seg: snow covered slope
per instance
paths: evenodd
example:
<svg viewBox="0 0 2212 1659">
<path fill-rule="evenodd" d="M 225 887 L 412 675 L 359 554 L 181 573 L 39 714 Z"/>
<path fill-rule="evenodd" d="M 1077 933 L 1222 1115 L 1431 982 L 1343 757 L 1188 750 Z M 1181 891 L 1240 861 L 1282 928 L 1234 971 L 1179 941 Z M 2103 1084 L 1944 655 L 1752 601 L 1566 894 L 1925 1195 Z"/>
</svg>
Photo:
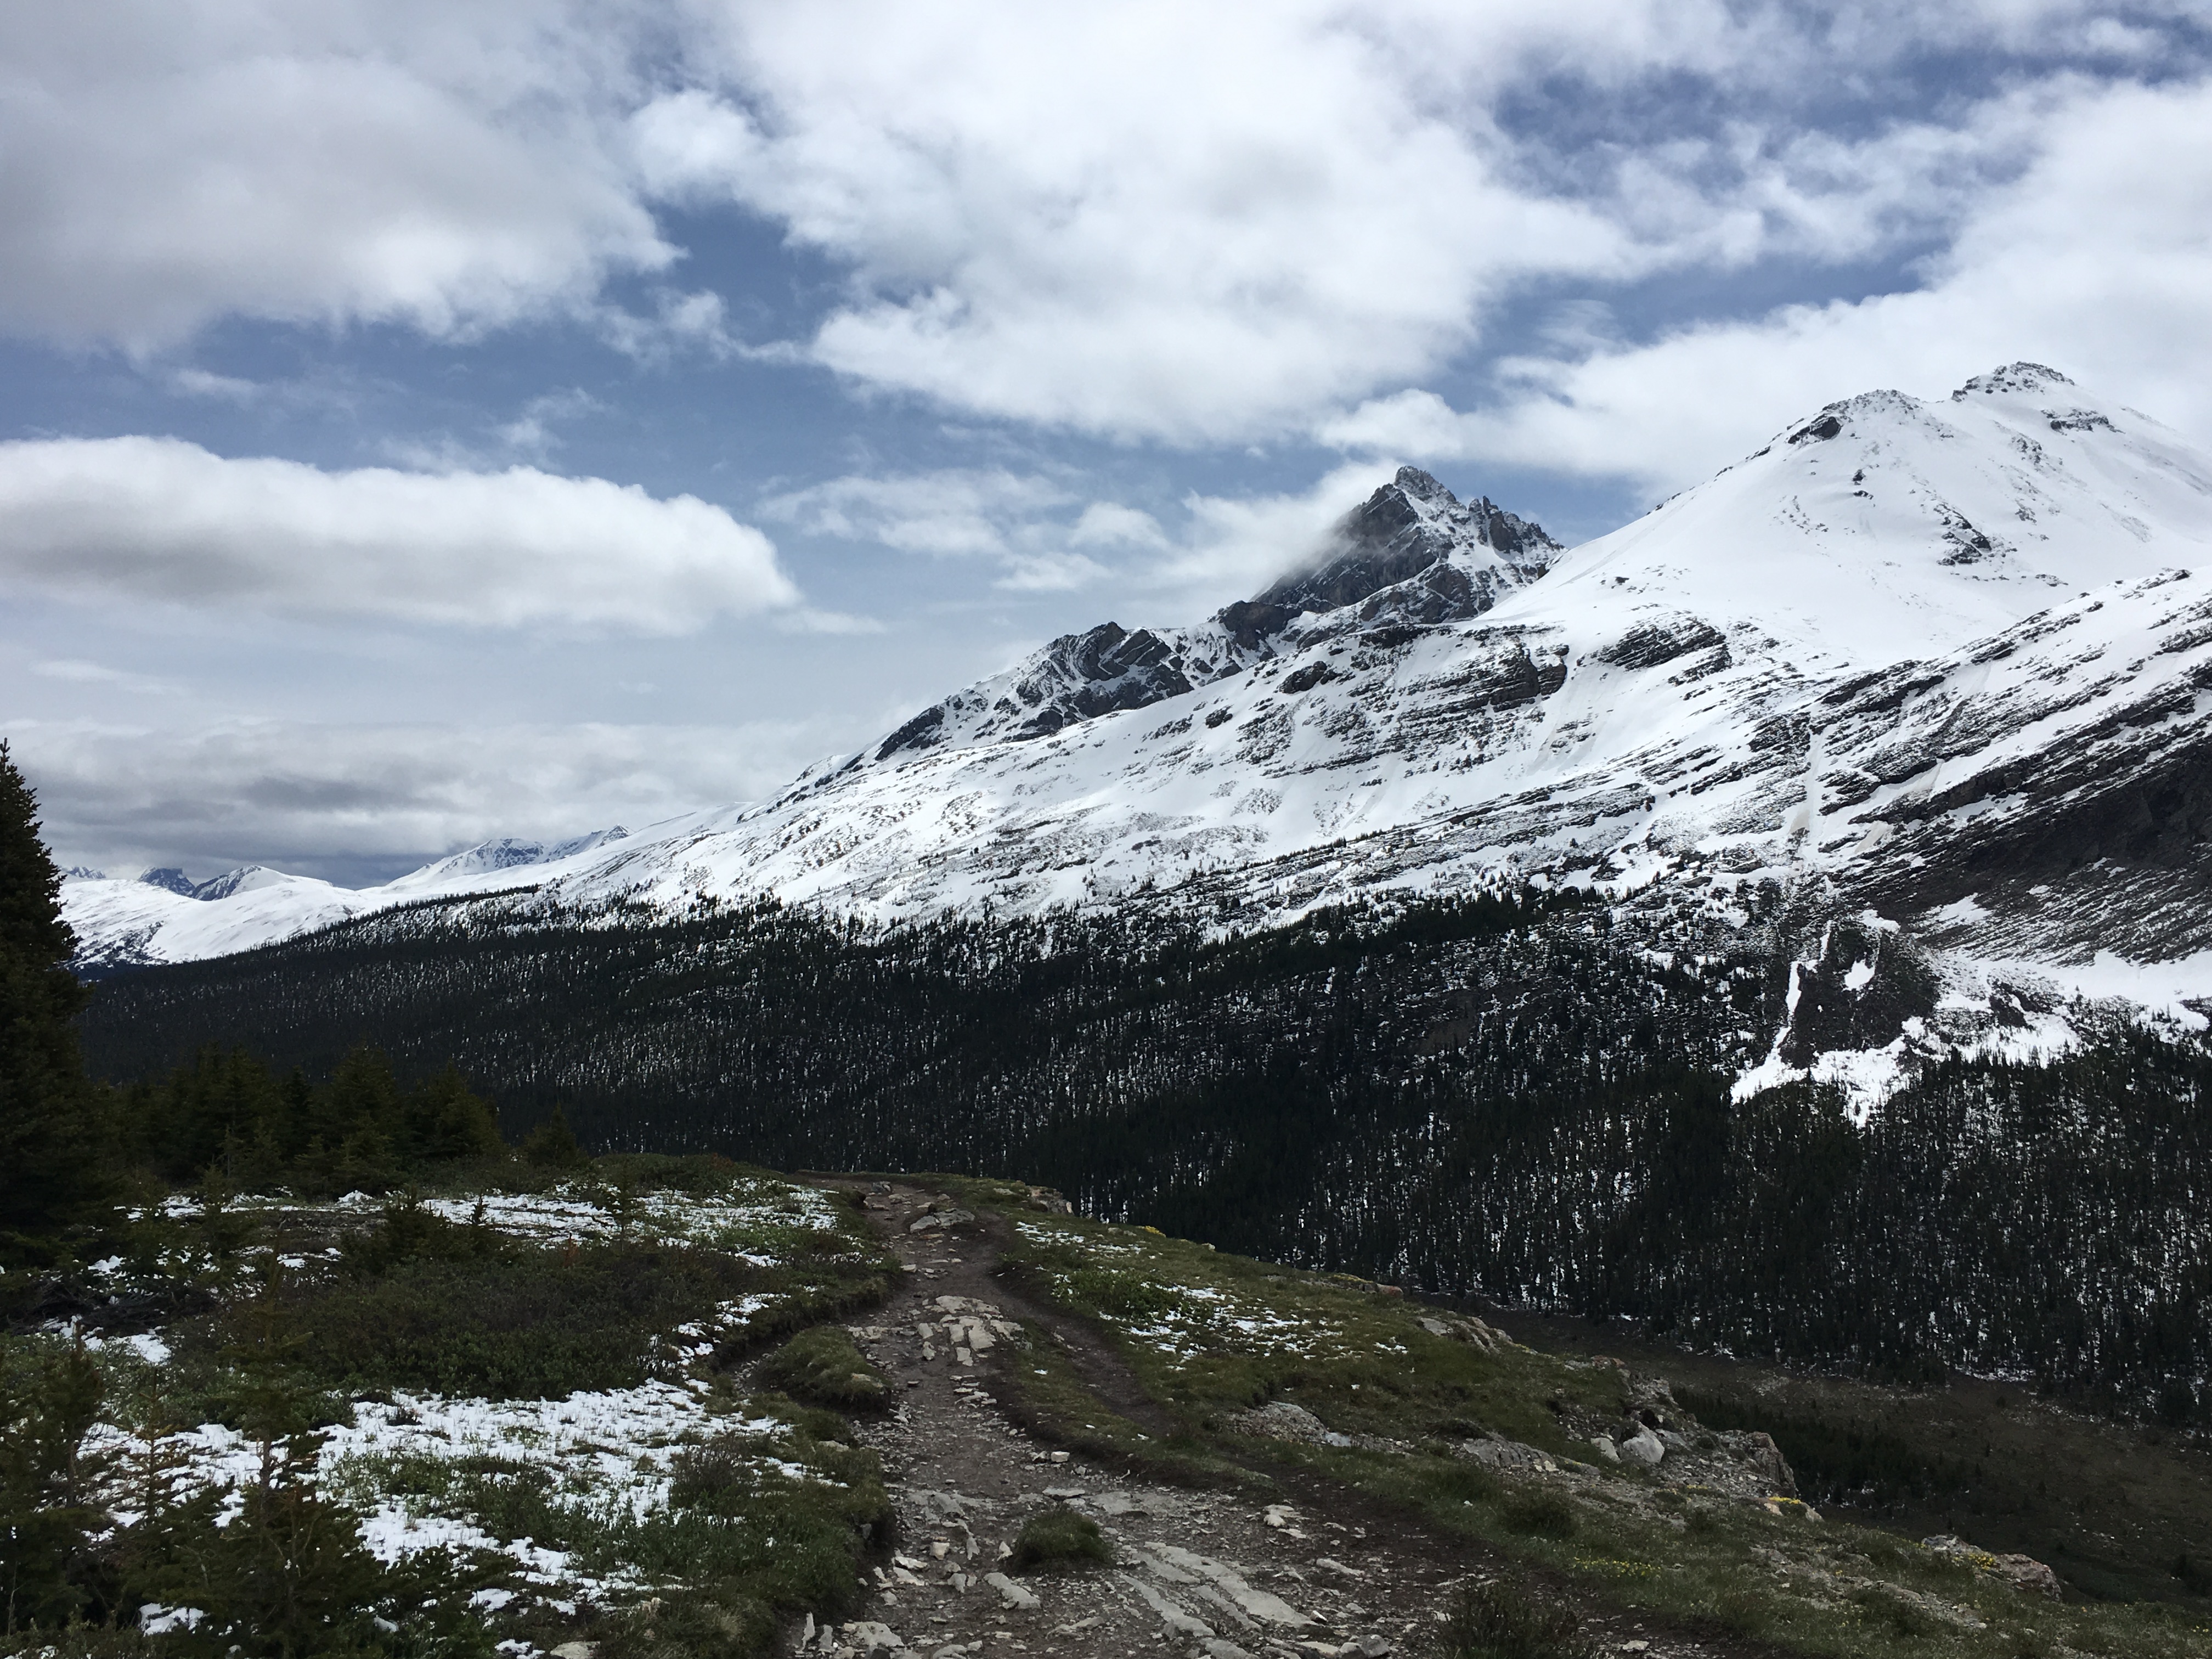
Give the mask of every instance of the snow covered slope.
<svg viewBox="0 0 2212 1659">
<path fill-rule="evenodd" d="M 1868 909 L 1977 962 L 2039 963 L 2064 984 L 2142 980 L 2133 963 L 2184 963 L 2153 976 L 2175 996 L 2212 991 L 2207 846 L 2212 770 L 2212 461 L 2150 419 L 2097 401 L 2051 370 L 2016 363 L 1935 403 L 1871 392 L 1794 422 L 1759 452 L 1625 528 L 1570 552 L 1485 501 L 1465 506 L 1410 468 L 1346 522 L 1322 561 L 1195 627 L 1069 635 L 1017 668 L 946 699 L 859 755 L 814 769 L 777 799 L 529 862 L 477 849 L 370 893 L 271 886 L 214 901 L 149 890 L 123 905 L 112 883 L 69 883 L 70 915 L 94 957 L 168 961 L 234 949 L 355 909 L 523 883 L 562 901 L 767 893 L 892 919 L 972 904 L 1161 903 L 1252 921 L 1382 890 L 1443 891 L 1507 874 L 1675 889 L 1725 913 L 1771 883 L 1841 916 Z M 1864 962 L 1808 966 L 1850 981 Z"/>
</svg>

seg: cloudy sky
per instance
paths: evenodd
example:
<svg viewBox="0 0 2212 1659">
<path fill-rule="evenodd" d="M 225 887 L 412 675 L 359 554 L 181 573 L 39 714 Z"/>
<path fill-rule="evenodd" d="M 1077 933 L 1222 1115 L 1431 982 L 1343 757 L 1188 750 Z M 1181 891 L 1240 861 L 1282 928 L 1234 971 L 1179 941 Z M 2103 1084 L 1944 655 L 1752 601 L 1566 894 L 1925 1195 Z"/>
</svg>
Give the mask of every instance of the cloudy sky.
<svg viewBox="0 0 2212 1659">
<path fill-rule="evenodd" d="M 252 861 L 365 884 L 493 834 L 546 837 L 752 796 L 1070 628 L 1192 618 L 1258 586 L 1402 460 L 1583 540 L 1740 456 L 1799 411 L 1876 385 L 1933 395 L 2005 360 L 2037 359 L 2212 444 L 2212 29 L 2201 1 L 1942 0 L 1796 6 L 1747 0 L 1307 0 L 1069 6 L 963 0 L 108 0 L 0 9 L 0 729 L 40 791 L 58 854 L 117 872 L 178 863 L 196 878 Z"/>
</svg>

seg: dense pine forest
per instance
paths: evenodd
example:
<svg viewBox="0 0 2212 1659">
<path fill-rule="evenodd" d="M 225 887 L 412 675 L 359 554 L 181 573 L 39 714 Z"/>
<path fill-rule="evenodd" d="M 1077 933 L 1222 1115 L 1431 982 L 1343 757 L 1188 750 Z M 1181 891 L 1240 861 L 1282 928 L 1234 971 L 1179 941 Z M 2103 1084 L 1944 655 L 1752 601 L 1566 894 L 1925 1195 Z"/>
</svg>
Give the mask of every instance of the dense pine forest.
<svg viewBox="0 0 2212 1659">
<path fill-rule="evenodd" d="M 1802 1086 L 1732 1102 L 1726 1079 L 1767 1050 L 1783 1009 L 1785 961 L 1758 925 L 1720 941 L 1621 921 L 1609 908 L 1528 892 L 1346 914 L 1223 940 L 1159 917 L 957 918 L 883 930 L 773 906 L 705 906 L 675 923 L 609 911 L 550 916 L 520 903 L 421 907 L 231 959 L 132 973 L 101 986 L 82 1028 L 96 1072 L 139 1082 L 140 1118 L 223 1071 L 202 1045 L 241 1045 L 283 1072 L 334 1077 L 368 1043 L 422 1088 L 452 1063 L 520 1134 L 561 1109 L 588 1145 L 638 1150 L 710 1149 L 776 1167 L 930 1168 L 1018 1175 L 1057 1184 L 1087 1207 L 1256 1255 L 1398 1280 L 1436 1295 L 1490 1297 L 1637 1322 L 1654 1333 L 1911 1381 L 1951 1366 L 2027 1376 L 2087 1403 L 2177 1421 L 2212 1421 L 2212 1050 L 2125 1029 L 2050 1067 L 1963 1060 L 1940 1066 L 1858 1126 L 1831 1094 Z"/>
</svg>

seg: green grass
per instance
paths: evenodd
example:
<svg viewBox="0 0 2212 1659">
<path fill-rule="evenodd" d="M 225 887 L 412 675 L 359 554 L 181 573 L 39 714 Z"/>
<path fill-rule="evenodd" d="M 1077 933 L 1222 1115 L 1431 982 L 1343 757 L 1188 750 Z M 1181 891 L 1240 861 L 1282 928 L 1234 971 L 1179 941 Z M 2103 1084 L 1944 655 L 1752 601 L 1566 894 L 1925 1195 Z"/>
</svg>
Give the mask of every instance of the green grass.
<svg viewBox="0 0 2212 1659">
<path fill-rule="evenodd" d="M 813 1225 L 805 1200 L 784 1184 L 722 1159 L 635 1158 L 602 1161 L 565 1182 L 564 1191 L 592 1199 L 621 1228 L 616 1237 L 554 1245 L 502 1235 L 489 1224 L 449 1223 L 409 1198 L 392 1200 L 372 1225 L 338 1236 L 339 1272 L 293 1276 L 252 1297 L 230 1297 L 216 1312 L 174 1327 L 180 1352 L 206 1397 L 221 1400 L 222 1365 L 256 1349 L 318 1386 L 356 1394 L 407 1389 L 499 1398 L 559 1398 L 571 1392 L 631 1386 L 691 1363 L 663 1339 L 686 1325 L 715 1334 L 723 1360 L 883 1301 L 897 1268 L 857 1215 L 836 1214 L 832 1227 Z M 743 1223 L 689 1231 L 663 1215 L 648 1226 L 647 1200 L 661 1193 L 738 1204 Z M 282 1249 L 307 1250 L 327 1242 L 324 1213 L 273 1212 L 267 1224 Z M 849 1392 L 829 1403 L 867 1404 Z M 717 1314 L 741 1298 L 747 1311 Z M 526 1187 L 529 1165 L 511 1168 Z M 764 1267 L 739 1255 L 775 1260 Z"/>
<path fill-rule="evenodd" d="M 1167 1484 L 1206 1488 L 1255 1484 L 1253 1477 L 1192 1427 L 1164 1437 L 1154 1435 L 1105 1404 L 1086 1384 L 1071 1358 L 1042 1328 L 1030 1326 L 1027 1342 L 1014 1362 L 1016 1387 L 1009 1404 L 1036 1438 Z"/>
<path fill-rule="evenodd" d="M 411 1260 L 373 1278 L 279 1288 L 272 1293 L 280 1309 L 285 1357 L 307 1376 L 349 1392 L 406 1388 L 496 1398 L 559 1398 L 574 1391 L 634 1386 L 673 1364 L 657 1338 L 679 1325 L 711 1317 L 718 1304 L 763 1286 L 765 1273 L 715 1252 L 595 1243 L 579 1247 L 517 1249 L 503 1256 L 465 1261 Z M 262 1315 L 251 1303 L 216 1319 L 205 1339 L 225 1352 L 250 1340 Z"/>
<path fill-rule="evenodd" d="M 2048 1562 L 2087 1599 L 2175 1601 L 2202 1623 L 2212 1622 L 2212 1576 L 2175 1569 L 2212 1559 L 2212 1437 L 2067 1410 L 2026 1386 L 1956 1376 L 1941 1387 L 1903 1388 L 1638 1345 L 1616 1330 L 1598 1331 L 1573 1322 L 1526 1319 L 1515 1326 L 1529 1341 L 1566 1357 L 1599 1348 L 1674 1377 L 1676 1397 L 1713 1426 L 1765 1429 L 1790 1458 L 1808 1497 L 1832 1518 L 1867 1518 L 1911 1538 L 1954 1531 L 1994 1552 L 2022 1552 Z"/>
<path fill-rule="evenodd" d="M 332 1488 L 357 1504 L 398 1496 L 414 1511 L 466 1520 L 501 1541 L 522 1539 L 572 1553 L 586 1572 L 643 1577 L 655 1592 L 628 1607 L 604 1610 L 588 1634 L 608 1653 L 646 1659 L 747 1659 L 772 1652 L 779 1618 L 808 1612 L 835 1621 L 857 1607 L 861 1555 L 892 1516 L 875 1454 L 847 1444 L 850 1427 L 836 1414 L 767 1395 L 745 1402 L 746 1419 L 775 1418 L 781 1425 L 774 1434 L 731 1433 L 684 1449 L 673 1460 L 667 1505 L 639 1517 L 625 1499 L 565 1485 L 546 1467 L 480 1455 L 353 1458 L 338 1467 Z M 779 1463 L 805 1470 L 798 1479 Z"/>
<path fill-rule="evenodd" d="M 1512 1490 L 1498 1501 L 1498 1513 L 1504 1524 L 1514 1531 L 1528 1535 L 1561 1540 L 1572 1538 L 1579 1528 L 1574 1505 L 1559 1492 L 1540 1488 Z"/>
<path fill-rule="evenodd" d="M 547 1649 L 581 1638 L 599 1643 L 603 1659 L 747 1659 L 772 1652 L 780 1623 L 805 1613 L 842 1620 L 857 1606 L 860 1561 L 892 1522 L 879 1465 L 838 1413 L 881 1404 L 885 1385 L 833 1321 L 882 1301 L 898 1269 L 860 1212 L 724 1159 L 635 1157 L 554 1170 L 507 1158 L 442 1171 L 425 1196 L 463 1200 L 488 1193 L 589 1199 L 611 1221 L 610 1236 L 569 1243 L 500 1232 L 495 1204 L 472 1222 L 447 1220 L 409 1194 L 366 1221 L 353 1210 L 265 1199 L 224 1217 L 221 1229 L 155 1215 L 137 1231 L 146 1308 L 160 1307 L 172 1358 L 157 1364 L 117 1343 L 96 1350 L 112 1420 L 131 1426 L 221 1421 L 253 1434 L 288 1434 L 347 1419 L 356 1398 L 390 1403 L 398 1389 L 527 1401 L 683 1376 L 702 1409 L 679 1431 L 691 1443 L 647 1443 L 635 1459 L 550 1459 L 526 1432 L 501 1450 L 355 1454 L 331 1468 L 323 1489 L 341 1511 L 356 1514 L 395 1500 L 415 1515 L 464 1520 L 503 1546 L 523 1540 L 568 1555 L 580 1580 L 613 1588 L 584 1595 L 573 1613 L 496 1551 L 477 1553 L 434 1586 L 428 1560 L 384 1574 L 451 1604 L 459 1636 L 367 1638 L 368 1651 L 488 1659 L 495 1637 Z M 63 1644 L 69 1652 L 190 1655 L 195 1638 L 120 1632 Z M 733 1392 L 738 1361 L 778 1342 L 763 1370 L 786 1391 L 740 1399 Z M 0 1372 L 54 1344 L 0 1337 Z M 478 1620 L 468 1597 L 479 1586 L 515 1592 L 515 1600 Z M 667 1501 L 638 1512 L 664 1469 Z"/>
</svg>

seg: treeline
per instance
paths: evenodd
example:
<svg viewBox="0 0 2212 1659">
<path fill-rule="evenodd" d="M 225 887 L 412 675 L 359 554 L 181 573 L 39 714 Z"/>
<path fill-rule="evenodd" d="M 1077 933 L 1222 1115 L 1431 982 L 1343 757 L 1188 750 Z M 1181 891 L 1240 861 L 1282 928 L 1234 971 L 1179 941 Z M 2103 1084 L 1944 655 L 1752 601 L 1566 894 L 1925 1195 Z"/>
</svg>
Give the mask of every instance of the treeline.
<svg viewBox="0 0 2212 1659">
<path fill-rule="evenodd" d="M 1127 1208 L 1123 1125 L 1201 1095 L 1211 1104 L 1177 1134 L 1282 1117 L 1285 1090 L 1304 1094 L 1368 1075 L 1387 1086 L 1430 1050 L 1478 1094 L 1612 1082 L 1657 1064 L 1729 1066 L 1761 1044 L 1773 998 L 1764 959 L 1682 964 L 1613 937 L 1610 912 L 1570 896 L 1509 893 L 1384 910 L 1320 915 L 1292 926 L 1221 940 L 1155 915 L 953 918 L 882 930 L 768 904 L 706 911 L 678 922 L 629 927 L 505 907 L 390 916 L 240 957 L 148 971 L 106 983 L 85 1024 L 89 1055 L 108 1076 L 145 1075 L 210 1035 L 325 1075 L 356 1042 L 379 1044 L 406 1071 L 453 1060 L 501 1098 L 511 1134 L 562 1100 L 586 1141 L 612 1150 L 714 1149 L 778 1166 L 1043 1169 L 1109 1211 Z M 1272 1158 L 1268 1203 L 1291 1206 L 1311 1186 L 1298 1169 Z"/>
<path fill-rule="evenodd" d="M 112 1094 L 111 1155 L 124 1165 L 180 1185 L 214 1175 L 234 1191 L 261 1191 L 283 1187 L 311 1197 L 352 1190 L 381 1191 L 446 1164 L 504 1151 L 494 1110 L 449 1063 L 410 1087 L 401 1087 L 384 1052 L 364 1044 L 348 1052 L 320 1087 L 297 1068 L 281 1077 L 248 1050 L 207 1046 L 161 1079 L 123 1085 Z"/>
<path fill-rule="evenodd" d="M 2045 1066 L 1958 1059 L 1940 1065 L 1856 1124 L 1832 1092 L 1800 1085 L 1735 1102 L 1720 1076 L 1652 1073 L 1629 1091 L 1471 1103 L 1437 1076 L 1419 1080 L 1393 1101 L 1390 1129 L 1338 1143 L 1307 1203 L 1284 1219 L 1280 1242 L 1426 1285 L 1477 1287 L 1738 1353 L 1830 1362 L 1893 1380 L 1933 1380 L 1948 1368 L 2027 1376 L 2082 1401 L 2177 1423 L 2212 1423 L 2212 1053 L 2126 1030 Z M 1176 1208 L 1194 1212 L 1204 1195 L 1184 1190 Z"/>
<path fill-rule="evenodd" d="M 283 1187 L 310 1195 L 389 1188 L 441 1166 L 505 1152 L 494 1111 L 453 1066 L 415 1066 L 404 1085 L 388 1057 L 371 1045 L 352 1045 L 312 1078 L 296 1066 L 282 1074 L 246 1048 L 193 1040 L 177 1062 L 112 1085 L 87 1073 L 76 1022 L 92 996 L 65 969 L 76 944 L 58 910 L 59 878 L 39 833 L 34 796 L 0 742 L 0 1316 L 13 1319 L 40 1297 L 46 1270 L 112 1245 L 132 1203 L 164 1186 L 210 1183 L 229 1191 Z M 557 1111 L 544 1115 L 526 1150 L 539 1161 L 564 1162 L 584 1155 Z"/>
</svg>

